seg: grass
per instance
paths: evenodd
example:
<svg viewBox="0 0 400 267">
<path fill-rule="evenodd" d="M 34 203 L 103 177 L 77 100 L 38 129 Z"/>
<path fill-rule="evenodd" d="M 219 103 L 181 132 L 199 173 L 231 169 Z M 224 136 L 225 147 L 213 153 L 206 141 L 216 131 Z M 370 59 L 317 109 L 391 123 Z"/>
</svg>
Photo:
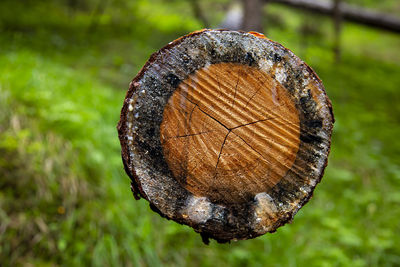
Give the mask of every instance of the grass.
<svg viewBox="0 0 400 267">
<path fill-rule="evenodd" d="M 400 244 L 398 219 L 400 215 L 400 158 L 398 154 L 400 150 L 400 111 L 399 102 L 400 67 L 398 63 L 398 36 L 347 24 L 342 36 L 343 56 L 341 64 L 332 62 L 330 31 L 323 31 L 322 37 L 301 38 L 294 23 L 288 19 L 286 28 L 270 29 L 268 37 L 281 42 L 303 58 L 315 69 L 323 81 L 333 104 L 336 119 L 330 159 L 325 175 L 313 198 L 296 216 L 293 223 L 280 228 L 277 232 L 251 240 L 222 245 L 213 242 L 208 246 L 203 245 L 200 237 L 189 228 L 161 218 L 152 212 L 144 200 L 135 201 L 131 195 L 128 178 L 123 170 L 118 139 L 115 128 L 127 85 L 152 51 L 186 31 L 194 30 L 198 25 L 194 22 L 185 28 L 176 29 L 186 18 L 177 23 L 182 6 L 175 11 L 164 5 L 158 16 L 172 12 L 170 24 L 159 26 L 159 22 L 153 18 L 144 26 L 151 30 L 151 35 L 135 30 L 139 37 L 133 39 L 131 32 L 115 34 L 107 28 L 110 24 L 105 17 L 96 33 L 85 39 L 77 26 L 88 23 L 84 13 L 78 16 L 76 24 L 67 24 L 62 11 L 55 20 L 60 26 L 56 33 L 37 21 L 37 27 L 27 33 L 20 30 L 39 17 L 26 14 L 27 23 L 21 19 L 18 29 L 3 31 L 0 37 L 2 48 L 0 60 L 0 262 L 5 266 L 32 264 L 36 265 L 153 266 L 215 266 L 219 265 L 248 266 L 278 265 L 289 266 L 394 266 L 400 264 Z M 143 5 L 138 9 L 144 18 L 151 6 L 145 1 L 139 1 Z M 322 29 L 329 29 L 329 22 L 323 20 Z M 302 16 L 292 18 L 301 22 Z"/>
</svg>

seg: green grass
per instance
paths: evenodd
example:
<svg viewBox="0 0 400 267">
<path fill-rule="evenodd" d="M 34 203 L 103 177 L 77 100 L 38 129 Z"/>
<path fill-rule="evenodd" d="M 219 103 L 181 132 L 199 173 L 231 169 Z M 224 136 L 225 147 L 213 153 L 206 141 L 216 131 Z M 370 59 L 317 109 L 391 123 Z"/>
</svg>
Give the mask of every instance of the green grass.
<svg viewBox="0 0 400 267">
<path fill-rule="evenodd" d="M 145 200 L 135 201 L 130 191 L 128 178 L 123 170 L 117 133 L 115 128 L 127 85 L 151 53 L 184 32 L 197 29 L 196 22 L 188 23 L 186 27 L 177 27 L 191 18 L 177 16 L 186 6 L 179 1 L 170 6 L 159 2 L 158 15 L 144 24 L 146 30 L 134 29 L 129 32 L 109 31 L 114 17 L 107 18 L 107 12 L 101 18 L 102 23 L 93 34 L 85 35 L 78 26 L 90 24 L 84 11 L 69 25 L 62 10 L 49 18 L 40 18 L 29 13 L 19 20 L 16 29 L 2 31 L 0 38 L 2 49 L 0 55 L 0 262 L 5 266 L 24 265 L 30 263 L 34 265 L 151 266 L 265 266 L 395 266 L 400 264 L 400 225 L 398 221 L 400 214 L 400 140 L 400 95 L 398 88 L 400 81 L 400 66 L 397 61 L 399 36 L 348 24 L 343 33 L 343 60 L 338 65 L 332 61 L 330 21 L 321 22 L 322 37 L 310 36 L 306 39 L 299 37 L 296 21 L 301 22 L 304 17 L 281 15 L 286 27 L 269 29 L 269 37 L 282 43 L 304 59 L 315 69 L 323 81 L 333 104 L 336 120 L 329 163 L 326 173 L 313 198 L 296 216 L 293 223 L 280 228 L 277 232 L 251 240 L 220 245 L 215 242 L 206 247 L 190 228 L 164 219 L 151 211 Z M 152 6 L 145 1 L 138 1 L 141 5 L 135 16 L 145 18 Z M 20 31 L 33 22 L 30 32 Z M 169 20 L 168 24 L 163 24 L 154 18 Z M 42 24 L 40 19 L 49 21 Z"/>
</svg>

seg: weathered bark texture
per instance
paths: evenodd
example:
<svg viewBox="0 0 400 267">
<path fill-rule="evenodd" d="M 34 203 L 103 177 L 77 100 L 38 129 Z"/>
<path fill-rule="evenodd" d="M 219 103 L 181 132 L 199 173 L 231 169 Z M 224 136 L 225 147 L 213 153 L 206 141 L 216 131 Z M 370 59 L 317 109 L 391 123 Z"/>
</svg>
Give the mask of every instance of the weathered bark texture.
<svg viewBox="0 0 400 267">
<path fill-rule="evenodd" d="M 374 27 L 395 32 L 400 32 L 400 19 L 394 16 L 364 8 L 354 6 L 344 3 L 340 3 L 340 12 L 342 19 L 348 21 L 358 23 L 365 25 Z M 312 11 L 317 13 L 329 15 L 333 15 L 335 11 L 335 3 L 332 1 L 299 0 L 264 0 L 270 3 L 279 3 L 294 7 Z"/>
<path fill-rule="evenodd" d="M 132 188 L 135 198 L 144 198 L 149 201 L 152 208 L 162 216 L 192 227 L 206 239 L 213 238 L 221 242 L 252 238 L 270 232 L 289 221 L 310 198 L 316 185 L 321 180 L 329 152 L 333 118 L 332 108 L 321 81 L 310 68 L 290 51 L 260 34 L 218 30 L 203 30 L 183 37 L 169 44 L 153 55 L 131 83 L 125 99 L 118 128 L 124 166 L 132 181 Z"/>
</svg>

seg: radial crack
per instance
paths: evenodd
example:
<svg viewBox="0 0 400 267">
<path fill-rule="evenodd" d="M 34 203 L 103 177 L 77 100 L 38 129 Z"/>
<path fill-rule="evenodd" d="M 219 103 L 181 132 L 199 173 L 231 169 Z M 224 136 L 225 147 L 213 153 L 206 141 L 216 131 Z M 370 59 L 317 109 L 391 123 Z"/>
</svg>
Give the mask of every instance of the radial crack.
<svg viewBox="0 0 400 267">
<path fill-rule="evenodd" d="M 230 134 L 231 130 L 229 130 L 225 137 L 221 146 L 221 148 L 218 156 L 217 161 L 215 168 L 213 182 L 213 184 L 217 175 L 217 170 L 220 159 L 223 149 L 224 146 L 228 136 Z"/>
<path fill-rule="evenodd" d="M 234 96 L 231 107 L 233 108 L 236 98 L 237 90 L 239 82 L 240 76 L 239 77 L 240 70 L 238 69 L 237 77 L 237 81 L 236 83 Z"/>
<path fill-rule="evenodd" d="M 202 132 L 190 134 L 180 135 L 169 137 L 167 137 L 167 139 L 180 138 L 184 137 L 188 137 L 195 136 L 207 133 L 214 132 L 211 130 L 209 131 Z"/>
<path fill-rule="evenodd" d="M 200 108 L 200 106 L 196 103 L 192 101 L 188 98 L 185 96 L 181 94 L 184 97 L 190 102 L 198 107 L 199 110 L 206 115 L 218 123 L 226 129 L 229 130 L 229 128 L 227 127 L 217 119 L 210 115 L 206 112 Z"/>
<path fill-rule="evenodd" d="M 232 133 L 239 137 L 242 141 L 254 151 L 258 154 L 266 161 L 270 164 L 272 163 L 267 159 L 258 151 L 254 148 L 239 135 L 234 132 Z"/>
<path fill-rule="evenodd" d="M 254 124 L 256 123 L 265 121 L 274 119 L 276 118 L 271 118 L 273 117 L 269 118 L 263 119 L 248 123 L 237 126 L 229 129 L 230 130 L 232 130 L 242 127 Z"/>
<path fill-rule="evenodd" d="M 199 106 L 195 105 L 194 106 L 190 113 L 189 118 L 189 124 L 190 124 L 192 117 L 192 115 L 196 107 L 197 107 Z"/>
</svg>

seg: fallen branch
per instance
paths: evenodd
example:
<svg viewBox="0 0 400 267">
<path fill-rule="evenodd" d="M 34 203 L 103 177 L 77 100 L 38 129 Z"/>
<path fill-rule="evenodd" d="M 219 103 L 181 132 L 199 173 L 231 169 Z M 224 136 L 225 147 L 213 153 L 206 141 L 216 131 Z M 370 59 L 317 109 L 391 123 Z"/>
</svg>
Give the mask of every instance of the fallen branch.
<svg viewBox="0 0 400 267">
<path fill-rule="evenodd" d="M 340 7 L 340 13 L 343 19 L 348 21 L 357 23 L 369 26 L 394 32 L 400 33 L 400 19 L 392 15 L 374 11 L 369 9 L 358 7 L 344 3 L 341 3 L 339 9 Z M 317 13 L 327 15 L 334 15 L 334 2 L 319 1 L 307 0 L 266 0 L 267 3 L 277 3 L 282 4 L 293 7 L 311 11 Z"/>
</svg>

